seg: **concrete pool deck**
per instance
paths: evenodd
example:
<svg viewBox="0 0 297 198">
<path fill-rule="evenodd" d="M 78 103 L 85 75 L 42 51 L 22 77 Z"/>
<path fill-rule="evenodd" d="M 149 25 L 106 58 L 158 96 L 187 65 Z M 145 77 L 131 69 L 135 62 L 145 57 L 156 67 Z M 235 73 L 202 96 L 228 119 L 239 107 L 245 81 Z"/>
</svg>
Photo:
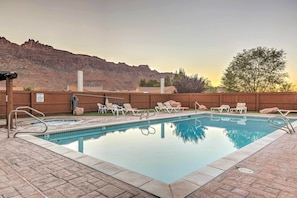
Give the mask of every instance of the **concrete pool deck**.
<svg viewBox="0 0 297 198">
<path fill-rule="evenodd" d="M 297 151 L 297 134 L 288 134 L 279 130 L 246 147 L 219 160 L 169 185 L 165 185 L 159 182 L 113 165 L 67 149 L 63 147 L 26 135 L 19 134 L 17 138 L 7 138 L 7 129 L 0 128 L 0 197 L 297 197 L 297 160 L 295 160 Z M 86 126 L 104 125 L 110 123 L 120 123 L 130 121 L 139 121 L 138 117 L 128 115 L 116 117 L 101 117 L 77 116 L 71 118 L 82 120 L 73 125 L 55 126 L 50 126 L 49 130 L 65 129 Z M 159 113 L 154 117 L 158 118 L 192 113 L 188 111 L 169 114 L 165 113 Z M 32 128 L 23 128 L 27 130 L 36 130 L 36 126 Z M 67 119 L 67 117 L 56 117 L 60 119 Z"/>
</svg>

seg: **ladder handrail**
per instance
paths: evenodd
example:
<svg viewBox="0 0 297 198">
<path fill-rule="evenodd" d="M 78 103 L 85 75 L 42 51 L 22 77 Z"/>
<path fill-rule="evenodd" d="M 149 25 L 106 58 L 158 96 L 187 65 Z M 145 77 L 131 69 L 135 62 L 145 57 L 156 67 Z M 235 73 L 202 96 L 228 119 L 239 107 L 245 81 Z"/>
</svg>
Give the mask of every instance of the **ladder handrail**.
<svg viewBox="0 0 297 198">
<path fill-rule="evenodd" d="M 20 106 L 18 107 L 14 110 L 28 109 L 35 112 L 39 114 L 44 118 L 45 118 L 45 114 L 40 111 L 37 110 L 29 106 Z M 15 112 L 15 126 L 17 129 L 17 112 Z"/>
<path fill-rule="evenodd" d="M 295 132 L 296 132 L 290 121 L 286 116 L 280 115 L 279 116 L 275 116 L 268 119 L 268 121 L 269 125 L 275 128 L 281 129 L 282 130 L 286 132 L 287 133 L 291 134 Z M 274 122 L 276 118 L 280 118 L 284 122 L 285 126 L 280 125 Z"/>
<path fill-rule="evenodd" d="M 196 100 L 195 103 L 195 112 L 197 112 L 197 106 L 200 107 L 200 105 Z M 198 107 L 198 109 L 199 109 L 199 108 Z"/>
<path fill-rule="evenodd" d="M 13 110 L 11 111 L 10 112 L 8 118 L 8 128 L 7 135 L 8 139 L 10 136 L 11 120 L 11 114 L 13 113 L 17 113 L 19 112 L 24 113 L 37 120 L 43 124 L 45 125 L 45 130 L 42 132 L 40 133 L 45 133 L 47 131 L 48 127 L 48 125 L 41 119 L 33 115 L 27 111 L 23 110 Z M 17 132 L 17 130 L 13 137 L 17 136 L 16 135 L 16 134 L 21 133 L 33 133 L 31 132 Z"/>
</svg>

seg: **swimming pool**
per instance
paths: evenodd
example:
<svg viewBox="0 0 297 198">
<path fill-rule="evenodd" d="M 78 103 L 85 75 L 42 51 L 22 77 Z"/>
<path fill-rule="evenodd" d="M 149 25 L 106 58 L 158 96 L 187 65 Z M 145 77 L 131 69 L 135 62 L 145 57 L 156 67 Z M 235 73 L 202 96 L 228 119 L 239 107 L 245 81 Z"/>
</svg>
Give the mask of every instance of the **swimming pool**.
<svg viewBox="0 0 297 198">
<path fill-rule="evenodd" d="M 203 114 L 204 115 L 180 116 L 175 118 L 145 121 L 132 124 L 128 124 L 112 126 L 105 126 L 94 129 L 90 129 L 82 131 L 60 133 L 40 136 L 42 138 L 86 154 L 137 172 L 165 183 L 169 184 L 190 173 L 255 141 L 276 130 L 267 124 L 267 118 L 240 116 L 221 115 Z"/>
</svg>

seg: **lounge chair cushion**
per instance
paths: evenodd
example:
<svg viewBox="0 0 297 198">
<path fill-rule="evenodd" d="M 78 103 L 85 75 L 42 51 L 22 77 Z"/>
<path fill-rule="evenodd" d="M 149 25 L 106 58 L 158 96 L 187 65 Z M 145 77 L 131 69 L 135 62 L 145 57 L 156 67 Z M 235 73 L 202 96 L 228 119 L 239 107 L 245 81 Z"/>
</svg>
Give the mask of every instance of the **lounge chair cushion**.
<svg viewBox="0 0 297 198">
<path fill-rule="evenodd" d="M 73 112 L 73 115 L 83 115 L 84 113 L 84 108 L 76 107 Z"/>
<path fill-rule="evenodd" d="M 272 108 L 266 108 L 259 111 L 260 113 L 265 114 L 276 113 L 277 112 L 279 108 L 278 107 L 274 107 Z"/>
<path fill-rule="evenodd" d="M 179 102 L 177 102 L 173 100 L 168 100 L 170 101 L 166 101 L 173 107 L 181 107 L 181 103 Z"/>
<path fill-rule="evenodd" d="M 207 110 L 207 107 L 204 105 L 200 105 L 198 109 L 201 110 Z"/>
</svg>

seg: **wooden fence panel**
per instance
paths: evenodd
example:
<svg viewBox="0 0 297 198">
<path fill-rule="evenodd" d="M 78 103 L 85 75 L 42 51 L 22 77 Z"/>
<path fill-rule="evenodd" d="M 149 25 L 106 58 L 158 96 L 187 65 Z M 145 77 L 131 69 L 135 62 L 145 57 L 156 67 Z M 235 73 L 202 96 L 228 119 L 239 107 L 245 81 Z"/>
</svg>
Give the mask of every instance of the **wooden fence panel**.
<svg viewBox="0 0 297 198">
<path fill-rule="evenodd" d="M 20 106 L 27 106 L 31 107 L 31 92 L 27 91 L 18 91 L 13 93 L 13 109 L 14 109 Z M 0 117 L 5 117 L 6 115 L 6 91 L 0 91 Z"/>
<path fill-rule="evenodd" d="M 13 99 L 14 104 L 18 104 L 18 106 L 30 106 L 31 104 L 31 92 L 29 91 L 21 91 L 17 92 L 12 93 L 14 94 Z"/>
<path fill-rule="evenodd" d="M 71 111 L 70 99 L 71 93 L 69 92 L 52 92 L 49 91 L 45 92 L 32 92 L 31 95 L 31 107 L 46 114 L 66 113 L 72 112 Z M 37 96 L 41 94 L 42 95 L 43 94 L 44 99 L 43 103 L 42 101 L 38 101 Z"/>
<path fill-rule="evenodd" d="M 131 93 L 130 96 L 130 102 L 129 102 L 133 108 L 146 109 L 152 108 L 150 106 L 150 100 L 151 98 L 149 94 L 135 93 Z"/>
<path fill-rule="evenodd" d="M 191 105 L 191 99 L 190 94 L 171 94 L 170 96 L 169 94 L 169 99 L 172 100 L 180 102 L 182 106 L 186 107 L 190 107 Z"/>
<path fill-rule="evenodd" d="M 157 107 L 157 102 L 164 102 L 169 100 L 169 94 L 152 94 L 150 95 L 151 99 L 149 100 L 151 100 L 150 104 L 150 108 L 155 108 L 156 105 Z"/>
<path fill-rule="evenodd" d="M 183 106 L 187 106 L 191 108 L 195 108 L 195 101 L 208 107 L 208 108 L 220 106 L 222 104 L 227 104 L 234 108 L 238 102 L 244 102 L 247 104 L 248 110 L 258 111 L 264 108 L 277 107 L 281 109 L 293 109 L 297 110 L 297 92 L 275 93 L 202 93 L 168 94 L 133 93 L 125 92 L 127 93 L 119 92 L 53 92 L 47 91 L 43 92 L 29 91 L 13 91 L 13 98 L 14 108 L 21 106 L 29 106 L 46 114 L 72 113 L 71 108 L 71 97 L 73 93 L 78 96 L 78 106 L 84 108 L 85 112 L 97 112 L 97 102 L 105 104 L 105 99 L 108 98 L 109 102 L 116 103 L 129 103 L 134 107 L 142 109 L 153 108 L 156 106 L 157 102 L 164 102 L 169 100 L 173 100 L 181 102 Z M 6 116 L 6 91 L 0 91 L 0 115 L 2 118 Z M 43 101 L 37 101 L 37 96 L 43 93 Z"/>
<path fill-rule="evenodd" d="M 287 93 L 263 93 L 259 94 L 259 109 L 267 108 L 272 107 L 277 107 L 281 109 L 297 109 L 297 94 L 294 92 L 289 92 Z"/>
<path fill-rule="evenodd" d="M 127 103 L 130 102 L 130 95 L 129 93 L 113 92 L 109 92 L 105 93 L 105 95 L 108 99 L 109 102 L 114 103 L 119 103 L 119 104 L 127 102 Z"/>
<path fill-rule="evenodd" d="M 201 105 L 203 105 L 210 109 L 212 107 L 216 107 L 221 105 L 220 102 L 221 95 L 216 93 L 217 94 L 213 94 L 201 93 L 203 94 L 197 93 L 192 93 L 191 96 L 191 101 L 190 108 L 194 108 L 195 106 L 195 102 L 197 102 Z"/>
<path fill-rule="evenodd" d="M 226 104 L 230 105 L 231 108 L 236 106 L 237 103 L 246 103 L 248 110 L 256 110 L 257 93 L 225 93 L 220 95 L 222 95 L 222 103 L 220 104 Z"/>
</svg>

